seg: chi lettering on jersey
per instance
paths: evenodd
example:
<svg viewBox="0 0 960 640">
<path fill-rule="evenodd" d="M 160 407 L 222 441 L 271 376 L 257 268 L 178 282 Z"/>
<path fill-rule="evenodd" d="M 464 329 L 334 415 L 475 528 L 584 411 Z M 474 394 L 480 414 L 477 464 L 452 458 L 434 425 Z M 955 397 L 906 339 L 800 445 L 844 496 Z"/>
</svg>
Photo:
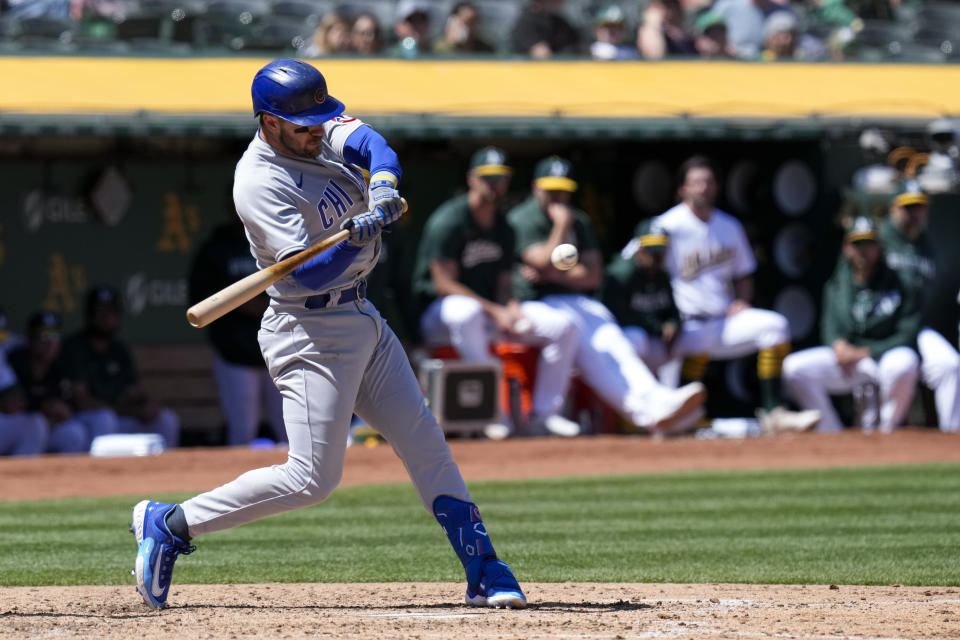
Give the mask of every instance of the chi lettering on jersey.
<svg viewBox="0 0 960 640">
<path fill-rule="evenodd" d="M 331 179 L 328 184 L 324 189 L 321 197 L 317 205 L 317 209 L 320 215 L 324 230 L 331 228 L 334 225 L 347 213 L 350 207 L 354 204 L 354 200 L 347 193 L 335 180 Z"/>
</svg>

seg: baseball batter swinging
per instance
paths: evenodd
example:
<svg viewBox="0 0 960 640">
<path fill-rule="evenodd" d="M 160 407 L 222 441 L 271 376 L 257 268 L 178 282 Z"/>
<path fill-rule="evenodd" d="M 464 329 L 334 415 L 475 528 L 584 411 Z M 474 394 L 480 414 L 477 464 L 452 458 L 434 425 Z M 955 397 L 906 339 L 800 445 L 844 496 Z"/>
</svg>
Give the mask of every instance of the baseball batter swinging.
<svg viewBox="0 0 960 640">
<path fill-rule="evenodd" d="M 527 601 L 509 567 L 499 560 L 438 424 L 430 412 L 400 342 L 365 295 L 365 277 L 377 262 L 382 228 L 402 215 L 401 199 L 396 187 L 401 174 L 398 158 L 383 137 L 357 119 L 344 115 L 344 105 L 328 94 L 325 79 L 317 69 L 301 61 L 280 58 L 258 71 L 252 83 L 253 108 L 261 127 L 236 167 L 234 200 L 259 268 L 263 268 L 347 228 L 351 237 L 314 258 L 268 289 L 271 301 L 260 326 L 259 341 L 268 368 L 283 397 L 284 416 L 290 451 L 286 463 L 247 472 L 234 481 L 176 505 L 143 500 L 134 507 L 132 528 L 138 544 L 135 571 L 139 593 L 151 608 L 165 606 L 176 557 L 193 552 L 192 538 L 323 501 L 340 482 L 351 415 L 355 412 L 389 441 L 405 465 L 425 507 L 438 519 L 467 573 L 466 603 L 474 606 L 523 607 Z M 362 171 L 370 172 L 369 187 Z"/>
</svg>

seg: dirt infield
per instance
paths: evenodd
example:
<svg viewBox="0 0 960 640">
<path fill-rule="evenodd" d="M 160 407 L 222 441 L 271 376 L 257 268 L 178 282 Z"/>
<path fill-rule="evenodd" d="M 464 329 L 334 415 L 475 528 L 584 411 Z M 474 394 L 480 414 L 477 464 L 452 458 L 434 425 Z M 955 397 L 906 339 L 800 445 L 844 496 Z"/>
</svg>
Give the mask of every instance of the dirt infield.
<svg viewBox="0 0 960 640">
<path fill-rule="evenodd" d="M 888 586 L 884 587 L 676 584 L 524 584 L 532 606 L 524 611 L 480 611 L 460 605 L 463 585 L 447 583 L 353 584 L 173 585 L 168 609 L 155 613 L 142 606 L 131 585 L 120 587 L 33 587 L 0 589 L 0 638 L 206 638 L 214 640 L 241 638 L 455 638 L 546 639 L 719 638 L 900 639 L 960 638 L 960 588 Z M 657 442 L 639 437 L 518 440 L 501 442 L 455 441 L 450 444 L 467 480 L 654 472 L 667 470 L 808 467 L 919 462 L 960 461 L 960 440 L 926 429 L 907 429 L 885 437 L 850 433 L 833 436 L 802 435 L 730 441 L 702 441 L 688 438 Z M 200 491 L 231 479 L 247 469 L 284 461 L 283 450 L 210 449 L 176 451 L 145 459 L 44 458 L 28 460 L 0 460 L 0 482 L 5 500 L 79 496 L 146 494 L 150 491 Z M 343 485 L 407 480 L 404 470 L 387 445 L 370 448 L 355 445 L 349 450 Z"/>
</svg>

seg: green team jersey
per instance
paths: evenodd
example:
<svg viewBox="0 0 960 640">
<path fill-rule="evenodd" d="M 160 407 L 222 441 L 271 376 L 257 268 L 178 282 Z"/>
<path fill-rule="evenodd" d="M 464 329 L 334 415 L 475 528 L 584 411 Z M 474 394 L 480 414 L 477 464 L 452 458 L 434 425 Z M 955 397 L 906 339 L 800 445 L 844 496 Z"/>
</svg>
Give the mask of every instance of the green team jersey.
<svg viewBox="0 0 960 640">
<path fill-rule="evenodd" d="M 532 245 L 545 241 L 549 236 L 554 225 L 546 212 L 541 208 L 533 195 L 507 213 L 507 220 L 516 233 L 516 254 L 518 263 L 522 262 L 522 255 L 525 249 Z M 580 291 L 554 283 L 533 283 L 521 276 L 518 270 L 514 268 L 513 277 L 514 295 L 521 300 L 538 299 L 551 294 L 566 294 L 573 293 L 590 295 L 591 292 Z M 574 220 L 569 236 L 562 241 L 575 245 L 581 254 L 590 251 L 598 250 L 598 245 L 591 229 L 588 216 L 582 211 L 574 209 Z"/>
<path fill-rule="evenodd" d="M 879 239 L 883 246 L 887 265 L 899 275 L 908 295 L 917 297 L 915 313 L 922 314 L 924 303 L 928 299 L 936 271 L 936 267 L 932 247 L 926 232 L 922 233 L 916 240 L 912 241 L 905 237 L 889 219 L 883 221 L 878 230 Z"/>
<path fill-rule="evenodd" d="M 638 326 L 651 335 L 657 336 L 662 333 L 663 325 L 671 321 L 680 327 L 679 311 L 674 303 L 670 275 L 662 269 L 650 274 L 637 265 L 633 259 L 625 259 L 618 254 L 613 257 L 606 269 L 601 299 L 614 315 L 621 326 Z"/>
<path fill-rule="evenodd" d="M 458 281 L 482 297 L 495 302 L 497 294 L 496 287 L 500 274 L 505 271 L 509 272 L 514 253 L 514 232 L 501 215 L 497 214 L 490 228 L 481 228 L 475 221 L 470 211 L 466 193 L 442 204 L 428 219 L 421 236 L 413 271 L 413 291 L 418 301 L 424 308 L 437 296 L 435 286 L 430 273 L 430 262 L 448 259 L 455 261 L 459 268 Z"/>
<path fill-rule="evenodd" d="M 846 257 L 841 257 L 836 269 L 824 287 L 821 327 L 823 343 L 829 346 L 838 339 L 844 339 L 854 346 L 868 348 L 873 358 L 878 358 L 889 349 L 899 346 L 914 346 L 919 327 L 919 315 L 916 311 L 916 297 L 907 295 L 898 275 L 881 260 L 871 280 L 864 286 L 857 285 L 853 280 L 853 271 Z"/>
</svg>

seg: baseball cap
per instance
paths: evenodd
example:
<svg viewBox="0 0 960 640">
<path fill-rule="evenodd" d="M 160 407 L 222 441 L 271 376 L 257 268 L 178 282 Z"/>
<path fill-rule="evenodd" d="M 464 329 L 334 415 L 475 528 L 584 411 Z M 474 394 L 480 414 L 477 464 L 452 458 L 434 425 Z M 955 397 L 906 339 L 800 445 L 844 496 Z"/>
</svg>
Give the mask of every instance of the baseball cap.
<svg viewBox="0 0 960 640">
<path fill-rule="evenodd" d="M 481 177 L 500 176 L 508 176 L 512 174 L 512 170 L 508 163 L 507 155 L 502 149 L 491 146 L 478 149 L 472 156 L 470 160 L 469 170 Z"/>
<path fill-rule="evenodd" d="M 88 292 L 86 300 L 86 306 L 88 313 L 95 307 L 100 305 L 113 307 L 118 311 L 121 306 L 120 297 L 116 290 L 107 285 L 97 285 Z"/>
<path fill-rule="evenodd" d="M 57 313 L 50 311 L 38 311 L 30 316 L 27 323 L 27 330 L 28 334 L 40 337 L 59 337 L 61 333 L 62 322 L 60 317 Z"/>
<path fill-rule="evenodd" d="M 901 183 L 894 198 L 894 204 L 897 206 L 907 206 L 915 204 L 928 204 L 929 200 L 927 195 L 920 186 L 917 180 L 911 179 Z"/>
<path fill-rule="evenodd" d="M 787 11 L 776 11 L 765 20 L 763 27 L 763 35 L 765 40 L 776 34 L 787 31 L 793 31 L 797 29 L 798 23 L 797 18 L 791 13 Z"/>
<path fill-rule="evenodd" d="M 664 252 L 669 244 L 669 237 L 663 229 L 652 219 L 642 220 L 638 227 L 638 234 L 637 238 L 640 249 L 653 252 Z"/>
<path fill-rule="evenodd" d="M 702 34 L 712 27 L 721 26 L 726 27 L 726 23 L 722 15 L 711 9 L 702 12 L 696 19 L 694 23 L 694 29 L 697 34 Z"/>
<path fill-rule="evenodd" d="M 534 172 L 534 184 L 539 188 L 550 191 L 562 191 L 575 192 L 578 188 L 578 183 L 571 178 L 573 169 L 571 163 L 567 160 L 555 155 L 543 159 L 537 163 Z"/>
<path fill-rule="evenodd" d="M 608 24 L 623 24 L 626 19 L 623 9 L 619 5 L 613 4 L 602 8 L 597 14 L 595 18 L 595 24 L 599 25 Z"/>
<path fill-rule="evenodd" d="M 865 216 L 858 216 L 847 226 L 844 239 L 851 242 L 877 241 L 877 231 L 876 226 L 870 218 Z"/>
<path fill-rule="evenodd" d="M 397 5 L 395 16 L 397 20 L 401 21 L 406 20 L 415 14 L 419 13 L 424 15 L 429 19 L 431 12 L 431 8 L 429 3 L 423 0 L 401 0 Z"/>
</svg>

